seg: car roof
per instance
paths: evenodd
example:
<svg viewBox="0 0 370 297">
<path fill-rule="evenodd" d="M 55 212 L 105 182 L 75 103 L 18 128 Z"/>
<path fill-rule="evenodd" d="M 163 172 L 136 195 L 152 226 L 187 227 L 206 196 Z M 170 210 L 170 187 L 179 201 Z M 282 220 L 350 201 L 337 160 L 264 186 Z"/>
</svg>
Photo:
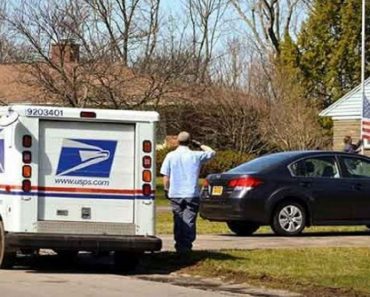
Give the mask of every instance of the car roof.
<svg viewBox="0 0 370 297">
<path fill-rule="evenodd" d="M 280 152 L 269 154 L 272 155 L 281 156 L 285 156 L 287 159 L 294 158 L 306 157 L 311 156 L 322 155 L 326 155 L 330 156 L 338 154 L 342 155 L 363 157 L 368 158 L 367 156 L 366 156 L 353 153 L 349 153 L 340 151 L 336 151 L 318 150 L 305 150 L 303 151 L 290 151 Z"/>
<path fill-rule="evenodd" d="M 370 160 L 370 158 L 366 156 L 352 153 L 349 153 L 337 151 L 315 150 L 306 150 L 304 151 L 288 151 L 268 154 L 260 156 L 261 157 L 272 157 L 277 156 L 275 157 L 280 157 L 280 164 L 290 164 L 290 163 L 300 159 L 314 157 L 334 156 L 336 155 L 352 157 L 356 157 L 365 158 L 369 160 Z"/>
</svg>

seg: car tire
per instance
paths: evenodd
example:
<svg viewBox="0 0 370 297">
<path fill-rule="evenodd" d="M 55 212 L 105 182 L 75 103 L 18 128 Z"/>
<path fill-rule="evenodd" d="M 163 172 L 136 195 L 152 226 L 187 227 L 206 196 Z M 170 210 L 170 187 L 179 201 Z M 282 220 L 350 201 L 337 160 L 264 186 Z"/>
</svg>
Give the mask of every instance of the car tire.
<svg viewBox="0 0 370 297">
<path fill-rule="evenodd" d="M 247 236 L 251 235 L 256 231 L 257 231 L 260 226 L 260 225 L 257 224 L 249 221 L 228 221 L 227 224 L 228 228 L 234 233 L 238 236 Z"/>
<path fill-rule="evenodd" d="M 283 202 L 277 206 L 273 214 L 272 223 L 271 227 L 276 234 L 284 236 L 295 236 L 301 233 L 304 229 L 306 225 L 306 212 L 304 207 L 300 204 L 296 202 Z"/>
<path fill-rule="evenodd" d="M 5 234 L 4 226 L 2 221 L 0 221 L 0 269 L 10 269 L 14 266 L 16 258 L 16 251 L 11 251 L 7 246 Z"/>
</svg>

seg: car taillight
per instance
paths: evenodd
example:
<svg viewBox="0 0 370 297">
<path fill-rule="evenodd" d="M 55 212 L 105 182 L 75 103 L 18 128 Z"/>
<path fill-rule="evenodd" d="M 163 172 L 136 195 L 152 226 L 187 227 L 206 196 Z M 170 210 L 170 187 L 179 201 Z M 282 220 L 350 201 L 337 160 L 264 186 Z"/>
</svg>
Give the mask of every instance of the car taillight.
<svg viewBox="0 0 370 297">
<path fill-rule="evenodd" d="M 240 187 L 250 188 L 254 188 L 262 184 L 262 181 L 259 179 L 254 177 L 248 176 L 246 177 L 242 177 L 230 180 L 228 183 L 228 186 L 233 188 Z"/>
</svg>

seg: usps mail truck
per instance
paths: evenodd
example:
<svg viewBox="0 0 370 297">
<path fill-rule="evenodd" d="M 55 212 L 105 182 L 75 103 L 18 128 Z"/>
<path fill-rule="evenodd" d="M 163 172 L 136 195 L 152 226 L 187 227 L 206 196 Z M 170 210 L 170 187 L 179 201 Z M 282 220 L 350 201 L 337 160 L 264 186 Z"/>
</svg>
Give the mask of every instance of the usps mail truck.
<svg viewBox="0 0 370 297">
<path fill-rule="evenodd" d="M 155 178 L 155 126 L 159 119 L 157 112 L 67 108 L 38 106 L 18 106 L 0 107 L 0 269 L 13 267 L 17 251 L 37 251 L 41 249 L 51 249 L 60 254 L 70 256 L 80 251 L 105 252 L 114 252 L 116 265 L 130 269 L 145 251 L 157 251 L 161 249 L 161 240 L 155 236 L 155 207 L 154 202 Z"/>
</svg>

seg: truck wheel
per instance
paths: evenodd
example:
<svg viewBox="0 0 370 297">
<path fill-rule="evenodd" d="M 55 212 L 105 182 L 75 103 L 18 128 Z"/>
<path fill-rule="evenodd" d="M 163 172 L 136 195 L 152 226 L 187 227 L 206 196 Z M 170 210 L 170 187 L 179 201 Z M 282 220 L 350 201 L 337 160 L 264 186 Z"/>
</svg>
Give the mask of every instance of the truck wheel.
<svg viewBox="0 0 370 297">
<path fill-rule="evenodd" d="M 271 227 L 276 234 L 284 236 L 294 236 L 300 234 L 306 226 L 306 212 L 303 206 L 296 202 L 284 202 L 279 204 L 275 210 L 273 215 Z"/>
<path fill-rule="evenodd" d="M 4 222 L 0 221 L 0 269 L 9 269 L 13 267 L 15 263 L 16 257 L 16 251 L 10 251 L 6 243 L 5 232 L 4 228 L 3 223 Z"/>
<path fill-rule="evenodd" d="M 234 233 L 239 236 L 247 236 L 251 235 L 256 231 L 257 231 L 260 226 L 258 224 L 248 221 L 228 221 L 227 224 L 230 230 Z"/>
<path fill-rule="evenodd" d="M 132 272 L 135 270 L 139 263 L 140 258 L 142 255 L 142 253 L 126 252 L 116 251 L 114 254 L 114 267 L 117 272 L 123 273 L 127 273 Z"/>
</svg>

